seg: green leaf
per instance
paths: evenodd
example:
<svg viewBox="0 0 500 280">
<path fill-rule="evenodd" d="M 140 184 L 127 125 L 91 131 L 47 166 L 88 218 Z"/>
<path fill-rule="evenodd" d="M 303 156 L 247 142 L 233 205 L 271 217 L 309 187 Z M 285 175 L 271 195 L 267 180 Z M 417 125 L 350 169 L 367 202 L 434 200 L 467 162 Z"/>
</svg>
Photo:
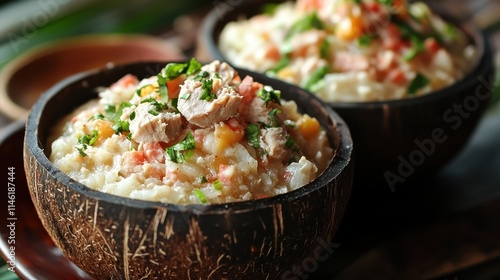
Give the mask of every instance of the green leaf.
<svg viewBox="0 0 500 280">
<path fill-rule="evenodd" d="M 416 94 L 418 90 L 428 85 L 430 81 L 429 79 L 420 73 L 417 73 L 417 74 L 413 80 L 411 82 L 408 89 L 408 93 L 411 95 Z"/>
<path fill-rule="evenodd" d="M 89 134 L 81 136 L 78 140 L 78 143 L 85 145 L 89 145 L 91 146 L 97 141 L 98 137 L 98 130 L 94 130 L 93 129 L 92 134 Z"/>
<path fill-rule="evenodd" d="M 212 94 L 213 86 L 213 81 L 211 78 L 210 80 L 206 80 L 202 81 L 202 88 L 204 91 L 202 95 L 200 96 L 200 100 L 203 100 L 210 101 L 217 98 L 217 95 L 213 93 Z"/>
<path fill-rule="evenodd" d="M 175 162 L 176 163 L 181 163 L 185 161 L 185 158 L 189 156 L 190 155 L 185 152 L 192 150 L 194 150 L 196 147 L 195 141 L 193 136 L 192 136 L 191 132 L 188 132 L 188 133 L 184 139 L 175 145 L 171 147 L 166 148 L 166 151 L 171 161 Z"/>
<path fill-rule="evenodd" d="M 197 189 L 193 189 L 193 193 L 198 199 L 202 204 L 204 204 L 208 203 L 208 200 L 205 195 L 202 190 L 195 188 Z"/>
<path fill-rule="evenodd" d="M 290 56 L 287 54 L 283 55 L 282 56 L 275 66 L 267 71 L 267 72 L 272 74 L 275 73 L 279 72 L 280 70 L 284 68 L 289 64 L 290 64 L 291 60 Z"/>
<path fill-rule="evenodd" d="M 112 127 L 112 128 L 115 132 L 115 134 L 126 132 L 129 132 L 129 123 L 128 121 L 124 121 L 118 120 Z"/>
<path fill-rule="evenodd" d="M 286 37 L 287 39 L 297 34 L 302 33 L 309 30 L 316 29 L 324 29 L 324 27 L 323 23 L 319 18 L 316 13 L 317 12 L 313 12 L 303 17 L 294 23 L 291 27 Z"/>
<path fill-rule="evenodd" d="M 157 75 L 157 76 L 159 87 L 160 94 L 161 100 L 164 103 L 168 103 L 169 100 L 167 83 L 166 79 L 160 74 Z"/>
<path fill-rule="evenodd" d="M 245 131 L 245 136 L 250 145 L 254 147 L 255 148 L 260 148 L 259 139 L 259 131 L 260 129 L 258 125 L 254 124 L 249 124 L 246 130 Z"/>
<path fill-rule="evenodd" d="M 269 102 L 273 102 L 280 105 L 281 103 L 281 92 L 278 90 L 274 90 L 272 87 L 268 86 L 264 86 L 258 91 L 257 96 L 260 97 L 265 103 L 267 107 L 269 104 Z"/>
<path fill-rule="evenodd" d="M 191 59 L 187 68 L 186 73 L 188 75 L 192 75 L 198 72 L 202 68 L 202 64 L 195 59 L 196 58 L 191 58 Z"/>
<path fill-rule="evenodd" d="M 316 84 L 322 80 L 328 73 L 329 72 L 329 68 L 328 66 L 324 66 L 320 68 L 319 68 L 312 73 L 309 78 L 305 80 L 305 82 L 301 86 L 307 90 L 311 90 L 315 84 Z"/>
<path fill-rule="evenodd" d="M 424 43 L 418 36 L 411 35 L 410 40 L 412 44 L 412 46 L 408 53 L 406 53 L 403 57 L 404 60 L 406 61 L 410 61 L 414 59 L 417 55 L 425 50 Z"/>
<path fill-rule="evenodd" d="M 213 182 L 213 185 L 214 189 L 219 190 L 217 191 L 221 191 L 223 186 L 222 182 L 219 180 L 217 180 Z"/>
<path fill-rule="evenodd" d="M 357 41 L 358 46 L 362 47 L 366 47 L 370 46 L 371 42 L 373 41 L 373 37 L 367 34 L 364 34 L 360 36 Z"/>
</svg>

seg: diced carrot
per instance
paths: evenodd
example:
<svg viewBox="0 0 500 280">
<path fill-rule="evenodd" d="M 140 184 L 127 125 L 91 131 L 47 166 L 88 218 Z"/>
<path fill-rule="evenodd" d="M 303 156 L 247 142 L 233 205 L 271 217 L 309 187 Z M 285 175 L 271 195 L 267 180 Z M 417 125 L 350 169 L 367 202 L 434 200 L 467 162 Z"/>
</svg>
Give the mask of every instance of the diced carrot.
<svg viewBox="0 0 500 280">
<path fill-rule="evenodd" d="M 167 82 L 167 86 L 169 95 L 169 98 L 177 98 L 179 94 L 180 90 L 180 86 L 184 81 L 185 78 L 182 75 L 172 80 Z"/>
<path fill-rule="evenodd" d="M 268 59 L 275 61 L 279 61 L 281 57 L 281 54 L 277 46 L 273 44 L 267 47 L 265 55 L 265 58 Z"/>
<path fill-rule="evenodd" d="M 243 139 L 244 135 L 243 129 L 234 129 L 225 123 L 221 123 L 221 124 L 216 126 L 215 129 L 215 149 L 218 154 L 227 148 L 239 142 Z"/>
<path fill-rule="evenodd" d="M 356 16 L 352 15 L 354 16 L 347 17 L 341 20 L 338 25 L 335 31 L 335 35 L 340 39 L 345 41 L 349 41 L 353 40 L 358 37 L 362 34 L 363 20 L 360 16 Z"/>
<path fill-rule="evenodd" d="M 317 119 L 313 118 L 306 114 L 304 114 L 296 123 L 296 127 L 300 134 L 306 139 L 311 139 L 318 136 L 320 131 L 320 125 Z"/>
<path fill-rule="evenodd" d="M 119 80 L 113 84 L 112 83 L 111 88 L 122 87 L 122 88 L 126 88 L 130 86 L 134 86 L 138 85 L 139 81 L 136 76 L 135 76 L 131 74 L 127 74 Z"/>
<path fill-rule="evenodd" d="M 108 138 L 112 136 L 113 135 L 115 131 L 112 128 L 112 124 L 110 121 L 102 120 L 96 120 L 95 125 L 98 131 L 98 139 L 96 143 L 97 144 L 99 145 L 100 144 Z"/>
</svg>

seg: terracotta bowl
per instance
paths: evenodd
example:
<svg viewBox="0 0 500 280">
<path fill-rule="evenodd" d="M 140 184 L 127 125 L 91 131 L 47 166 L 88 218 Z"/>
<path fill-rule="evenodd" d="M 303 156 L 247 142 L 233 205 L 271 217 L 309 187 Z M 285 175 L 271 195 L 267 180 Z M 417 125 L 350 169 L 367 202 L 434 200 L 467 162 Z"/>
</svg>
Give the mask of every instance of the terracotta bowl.
<svg viewBox="0 0 500 280">
<path fill-rule="evenodd" d="M 350 194 L 352 179 L 351 155 L 353 147 L 348 128 L 340 117 L 318 100 L 299 88 L 258 74 L 238 69 L 240 76 L 251 75 L 257 81 L 270 85 L 282 91 L 282 98 L 296 101 L 301 111 L 317 118 L 327 134 L 336 155 L 325 172 L 310 184 L 289 193 L 259 200 L 215 205 L 193 205 L 183 206 L 143 201 L 119 197 L 93 190 L 71 179 L 48 160 L 47 140 L 51 127 L 64 116 L 80 105 L 96 96 L 95 88 L 109 85 L 129 72 L 143 79 L 157 72 L 167 63 L 136 63 L 78 75 L 61 82 L 47 92 L 37 101 L 28 118 L 24 147 L 24 162 L 31 196 L 43 225 L 56 244 L 72 261 L 89 274 L 101 279 L 157 279 L 277 279 L 290 273 L 294 265 L 301 267 L 304 260 L 321 258 L 331 253 L 330 243 L 340 223 Z"/>
<path fill-rule="evenodd" d="M 421 179 L 433 174 L 457 155 L 469 138 L 490 101 L 494 82 L 494 54 L 485 34 L 470 24 L 462 22 L 438 12 L 454 23 L 467 34 L 478 50 L 478 55 L 469 73 L 462 79 L 448 87 L 421 97 L 402 100 L 371 102 L 331 102 L 327 103 L 348 123 L 356 148 L 355 163 L 356 161 L 355 181 L 363 185 L 364 189 L 370 188 L 389 193 L 393 192 L 408 180 Z M 218 47 L 219 34 L 227 23 L 243 18 L 248 18 L 262 12 L 262 4 L 281 1 L 272 1 L 254 0 L 244 2 L 227 9 L 215 9 L 205 17 L 199 37 L 197 56 L 201 59 L 213 59 L 226 60 Z"/>
<path fill-rule="evenodd" d="M 84 71 L 101 68 L 109 65 L 153 60 L 164 61 L 184 59 L 184 55 L 178 48 L 164 40 L 152 36 L 131 34 L 109 34 L 105 35 L 87 35 L 58 40 L 30 50 L 18 56 L 0 70 L 0 109 L 4 114 L 13 119 L 22 119 L 27 117 L 29 110 L 42 93 L 58 82 L 71 75 Z"/>
</svg>

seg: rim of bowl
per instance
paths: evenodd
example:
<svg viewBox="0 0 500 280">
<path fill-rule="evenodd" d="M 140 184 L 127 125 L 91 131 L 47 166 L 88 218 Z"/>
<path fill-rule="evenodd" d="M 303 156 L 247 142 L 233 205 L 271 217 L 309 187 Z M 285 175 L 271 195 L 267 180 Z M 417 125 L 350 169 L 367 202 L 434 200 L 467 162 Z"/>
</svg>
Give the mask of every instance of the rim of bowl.
<svg viewBox="0 0 500 280">
<path fill-rule="evenodd" d="M 333 140 L 338 140 L 339 144 L 333 159 L 323 173 L 308 184 L 289 192 L 266 198 L 218 204 L 189 204 L 185 205 L 142 200 L 118 196 L 92 189 L 72 179 L 58 168 L 49 160 L 42 147 L 39 138 L 39 130 L 37 125 L 44 114 L 44 108 L 58 93 L 67 87 L 80 82 L 91 76 L 98 75 L 104 71 L 109 71 L 119 67 L 125 67 L 138 64 L 139 63 L 131 63 L 108 68 L 87 71 L 70 76 L 52 87 L 41 96 L 34 105 L 28 117 L 26 124 L 26 130 L 25 141 L 38 162 L 58 181 L 77 192 L 85 196 L 110 203 L 143 209 L 150 208 L 162 208 L 182 212 L 190 212 L 194 214 L 213 214 L 230 212 L 235 213 L 250 211 L 268 207 L 280 202 L 288 202 L 308 195 L 320 189 L 333 180 L 337 179 L 339 175 L 347 169 L 352 160 L 353 144 L 349 128 L 342 118 L 331 108 L 315 96 L 311 97 L 311 102 L 320 104 L 336 127 L 339 139 L 329 139 L 331 145 Z M 244 69 L 234 67 L 238 72 L 242 70 L 259 76 L 259 80 L 264 79 L 272 80 L 282 87 L 293 87 L 310 97 L 308 92 L 296 86 Z M 140 64 L 148 64 L 147 61 Z"/>
<path fill-rule="evenodd" d="M 438 90 L 419 96 L 402 99 L 394 99 L 375 101 L 344 102 L 342 101 L 322 101 L 326 104 L 334 108 L 372 108 L 388 106 L 403 106 L 414 105 L 424 103 L 456 94 L 457 91 L 475 82 L 475 78 L 480 75 L 486 70 L 493 59 L 493 52 L 486 33 L 471 22 L 462 20 L 438 6 L 433 6 L 432 10 L 444 19 L 450 22 L 462 30 L 476 47 L 475 57 L 468 70 L 463 76 L 452 84 Z M 219 34 L 214 33 L 218 31 L 217 27 L 223 18 L 230 13 L 234 13 L 238 11 L 243 11 L 244 5 L 251 6 L 255 6 L 257 3 L 249 2 L 240 4 L 239 8 L 221 10 L 219 9 L 212 9 L 205 18 L 201 30 L 201 37 L 203 42 L 203 46 L 207 51 L 209 55 L 214 57 L 213 59 L 227 60 L 218 47 L 218 38 Z M 254 1 L 264 5 L 267 1 Z M 282 2 L 275 0 L 273 2 Z M 311 95 L 316 96 L 312 92 Z"/>
<path fill-rule="evenodd" d="M 45 56 L 76 47 L 87 46 L 111 46 L 127 44 L 128 45 L 140 45 L 149 47 L 163 53 L 179 57 L 184 57 L 181 51 L 163 39 L 145 34 L 132 34 L 134 33 L 124 34 L 113 33 L 111 34 L 89 34 L 63 38 L 48 42 L 42 44 L 29 49 L 21 54 L 18 55 L 8 62 L 0 71 L 0 111 L 13 120 L 20 119 L 25 119 L 28 115 L 30 109 L 22 106 L 15 102 L 10 96 L 8 87 L 11 79 L 19 70 L 27 66 L 34 60 Z"/>
</svg>

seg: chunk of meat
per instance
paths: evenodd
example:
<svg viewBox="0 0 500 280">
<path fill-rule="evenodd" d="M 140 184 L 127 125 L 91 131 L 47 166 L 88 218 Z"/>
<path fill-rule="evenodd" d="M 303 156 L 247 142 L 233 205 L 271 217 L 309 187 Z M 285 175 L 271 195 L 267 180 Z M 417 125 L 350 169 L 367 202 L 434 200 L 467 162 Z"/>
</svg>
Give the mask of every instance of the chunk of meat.
<svg viewBox="0 0 500 280">
<path fill-rule="evenodd" d="M 271 127 L 273 128 L 261 129 L 260 132 L 261 136 L 259 141 L 261 146 L 266 152 L 269 157 L 275 158 L 280 160 L 284 160 L 288 156 L 289 152 L 286 147 L 287 138 L 287 134 L 283 128 L 279 127 Z"/>
<path fill-rule="evenodd" d="M 253 98 L 250 103 L 246 106 L 240 107 L 239 113 L 241 114 L 242 118 L 246 120 L 251 123 L 262 123 L 269 124 L 269 113 L 272 108 L 267 107 L 264 101 L 260 98 Z"/>
<path fill-rule="evenodd" d="M 228 119 L 234 116 L 238 113 L 238 108 L 242 100 L 242 96 L 236 93 L 232 87 L 225 87 L 221 85 L 220 79 L 213 79 L 212 92 L 216 94 L 216 98 L 210 100 L 200 99 L 206 90 L 202 86 L 202 82 L 191 80 L 187 80 L 181 87 L 181 91 L 180 96 L 189 96 L 186 98 L 179 98 L 177 106 L 178 109 L 187 120 L 189 122 L 203 128 Z"/>
<path fill-rule="evenodd" d="M 215 60 L 209 64 L 205 65 L 201 68 L 202 71 L 206 71 L 210 73 L 217 73 L 221 80 L 223 85 L 227 85 L 230 84 L 233 79 L 238 76 L 238 75 L 237 71 L 228 64 L 225 62 L 221 62 L 217 60 Z"/>
<path fill-rule="evenodd" d="M 138 143 L 149 142 L 160 142 L 169 143 L 179 138 L 183 132 L 183 122 L 182 117 L 180 114 L 169 112 L 155 112 L 155 106 L 149 103 L 144 103 L 137 106 L 135 110 L 136 115 L 134 119 L 130 121 L 129 129 L 132 134 L 132 139 Z"/>
</svg>

